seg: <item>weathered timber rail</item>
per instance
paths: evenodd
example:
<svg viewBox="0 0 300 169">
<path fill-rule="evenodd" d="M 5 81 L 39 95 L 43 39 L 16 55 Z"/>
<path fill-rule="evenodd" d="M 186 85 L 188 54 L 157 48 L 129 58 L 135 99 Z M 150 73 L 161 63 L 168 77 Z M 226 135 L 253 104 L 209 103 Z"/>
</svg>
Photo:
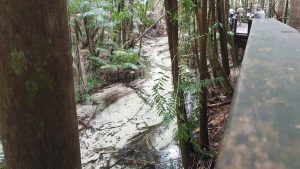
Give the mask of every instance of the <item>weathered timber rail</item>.
<svg viewBox="0 0 300 169">
<path fill-rule="evenodd" d="M 239 79 L 234 98 L 231 113 L 231 118 L 226 129 L 224 138 L 222 142 L 222 147 L 217 162 L 216 168 L 221 169 L 300 169 L 300 65 L 300 33 L 288 26 L 274 19 L 267 19 L 265 20 L 255 20 L 253 23 L 247 45 Z"/>
</svg>

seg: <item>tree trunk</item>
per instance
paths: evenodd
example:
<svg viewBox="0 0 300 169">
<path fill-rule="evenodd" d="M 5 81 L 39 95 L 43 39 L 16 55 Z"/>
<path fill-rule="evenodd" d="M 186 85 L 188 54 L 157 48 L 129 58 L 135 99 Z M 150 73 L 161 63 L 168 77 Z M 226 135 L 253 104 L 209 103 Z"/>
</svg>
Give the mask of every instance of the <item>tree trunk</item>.
<svg viewBox="0 0 300 169">
<path fill-rule="evenodd" d="M 278 7 L 278 14 L 280 18 L 284 17 L 284 13 L 285 5 L 286 0 L 279 0 Z"/>
<path fill-rule="evenodd" d="M 121 46 L 122 40 L 122 20 L 121 23 L 117 24 L 117 33 L 118 37 L 115 38 L 117 38 L 117 42 L 119 46 Z M 119 14 L 122 10 L 122 2 L 120 1 L 118 1 L 117 10 Z"/>
<path fill-rule="evenodd" d="M 127 34 L 128 39 L 133 39 L 134 37 L 134 19 L 133 14 L 130 18 L 129 24 L 129 28 L 128 35 Z M 125 42 L 125 48 L 134 48 L 134 40 L 132 40 L 127 46 Z M 132 13 L 134 12 L 133 8 L 134 0 L 129 0 L 129 8 L 130 8 Z"/>
<path fill-rule="evenodd" d="M 274 0 L 269 0 L 269 15 L 268 13 L 269 18 L 273 18 L 274 14 Z"/>
<path fill-rule="evenodd" d="M 87 37 L 86 41 L 88 46 L 88 48 L 91 54 L 95 56 L 96 54 L 94 47 L 94 43 L 91 33 L 91 28 L 90 30 L 88 23 L 89 25 L 88 21 L 88 18 L 86 17 L 83 18 L 84 24 L 86 35 L 86 39 Z"/>
<path fill-rule="evenodd" d="M 79 35 L 80 33 L 79 28 L 79 24 L 76 17 L 74 17 L 74 23 L 75 21 L 74 27 L 76 38 L 75 43 L 76 43 L 75 47 L 76 45 L 75 56 L 76 54 L 77 65 L 76 63 L 78 70 L 78 80 L 80 88 L 80 93 L 82 94 L 86 91 L 87 83 L 86 68 L 85 70 L 84 60 L 80 54 L 79 44 L 80 42 Z"/>
<path fill-rule="evenodd" d="M 228 79 L 227 78 L 225 73 L 222 68 L 217 56 L 213 49 L 212 38 L 213 37 L 208 37 L 208 46 L 209 60 L 212 67 L 214 67 L 215 73 L 216 74 L 215 78 L 217 78 L 222 77 L 224 80 L 222 84 L 223 91 L 229 94 L 231 94 L 233 93 L 233 89 L 230 84 Z"/>
<path fill-rule="evenodd" d="M 218 78 L 220 77 L 224 78 L 224 82 L 221 84 L 224 92 L 230 94 L 234 91 L 233 90 L 225 73 L 219 61 L 218 51 L 217 48 L 215 50 L 215 45 L 211 42 L 213 42 L 214 35 L 212 31 L 211 34 L 208 35 L 207 40 L 207 49 L 209 61 L 211 65 L 211 68 L 213 72 L 214 78 Z M 211 12 L 210 11 L 209 20 L 209 24 L 211 28 L 215 22 L 215 0 L 210 0 L 210 4 L 209 8 Z"/>
<path fill-rule="evenodd" d="M 226 23 L 224 20 L 224 1 L 222 0 L 217 0 L 217 14 L 219 22 L 223 25 L 221 26 L 219 26 L 220 40 L 220 44 L 222 60 L 222 65 L 225 73 L 228 78 L 230 74 L 229 63 L 228 53 L 227 42 L 227 36 Z"/>
<path fill-rule="evenodd" d="M 300 1 L 298 0 L 292 0 L 290 1 L 291 5 L 290 18 L 289 25 L 294 28 L 300 31 Z"/>
<path fill-rule="evenodd" d="M 174 89 L 175 93 L 177 91 L 179 92 L 177 94 L 179 99 L 177 105 L 176 104 L 177 114 L 177 121 L 178 127 L 183 127 L 181 126 L 187 123 L 187 116 L 185 108 L 183 91 L 182 90 L 179 86 L 180 77 L 179 72 L 179 66 L 178 45 L 179 40 L 178 35 L 178 19 L 173 16 L 177 16 L 178 10 L 178 4 L 177 0 L 165 0 L 164 5 L 165 5 L 166 13 L 166 20 L 168 37 L 170 54 L 172 63 L 172 73 Z M 192 161 L 191 153 L 192 154 L 191 150 L 192 146 L 191 144 L 188 138 L 188 140 L 179 140 L 180 148 L 181 149 L 182 161 L 184 168 L 188 169 L 191 165 Z"/>
<path fill-rule="evenodd" d="M 200 38 L 200 53 L 199 66 L 200 80 L 203 80 L 208 79 L 209 75 L 208 72 L 206 51 L 207 43 L 206 45 L 207 39 L 208 28 L 207 21 L 207 0 L 203 0 L 201 4 L 199 3 L 201 2 L 197 2 L 196 15 L 198 26 L 200 36 L 204 36 Z M 199 103 L 201 104 L 200 121 L 200 148 L 208 150 L 209 148 L 208 132 L 208 128 L 207 103 L 207 88 L 203 86 L 202 93 L 199 93 Z"/>
<path fill-rule="evenodd" d="M 208 22 L 210 27 L 212 27 L 216 22 L 216 13 L 215 4 L 215 0 L 210 0 L 209 3 L 209 13 L 208 17 L 209 21 Z M 212 41 L 213 49 L 214 53 L 216 53 L 217 58 L 218 56 L 218 44 L 216 36 L 216 32 L 215 29 L 211 29 L 211 33 L 213 38 Z M 211 66 L 213 77 L 217 77 L 217 71 L 215 67 L 211 65 Z"/>
<path fill-rule="evenodd" d="M 128 28 L 127 27 L 128 25 L 126 21 L 124 19 L 121 24 L 122 34 L 122 41 L 123 45 L 126 43 L 127 39 L 127 30 Z M 125 1 L 123 0 L 121 0 L 120 5 L 121 11 L 123 11 L 125 7 Z"/>
<path fill-rule="evenodd" d="M 260 3 L 262 7 L 262 10 L 266 9 L 265 8 L 265 0 L 261 0 L 261 3 Z"/>
<path fill-rule="evenodd" d="M 0 51 L 1 55 L 0 60 L 0 132 L 3 143 L 6 161 L 7 169 L 81 169 L 78 128 L 74 98 L 74 90 L 72 74 L 72 60 L 69 39 L 67 13 L 66 4 L 66 0 L 27 0 L 25 4 L 23 0 L 6 1 L 8 0 L 0 0 L 0 21 L 2 25 L 0 29 Z"/>
</svg>

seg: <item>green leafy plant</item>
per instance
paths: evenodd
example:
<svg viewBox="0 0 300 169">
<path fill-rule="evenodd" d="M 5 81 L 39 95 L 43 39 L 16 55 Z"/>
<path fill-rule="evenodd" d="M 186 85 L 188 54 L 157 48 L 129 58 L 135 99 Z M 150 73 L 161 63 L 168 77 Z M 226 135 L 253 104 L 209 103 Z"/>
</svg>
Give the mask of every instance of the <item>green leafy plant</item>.
<svg viewBox="0 0 300 169">
<path fill-rule="evenodd" d="M 118 64 L 123 63 L 130 63 L 135 64 L 137 63 L 139 59 L 139 55 L 136 53 L 132 51 L 117 50 L 119 51 L 114 51 L 113 54 L 113 60 L 112 58 L 113 62 L 114 62 Z"/>
<path fill-rule="evenodd" d="M 179 103 L 177 95 L 177 90 L 172 92 L 171 96 L 167 97 L 163 94 L 165 90 L 164 84 L 168 81 L 169 77 L 161 73 L 163 77 L 156 79 L 156 83 L 153 88 L 153 94 L 158 114 L 163 117 L 163 122 L 167 127 L 174 119 L 175 121 L 177 113 L 176 106 Z M 211 80 L 200 80 L 202 81 L 196 79 L 194 74 L 190 71 L 186 65 L 181 65 L 180 70 L 181 74 L 180 75 L 181 79 L 180 80 L 179 86 L 184 92 L 186 96 L 189 95 L 198 99 L 198 101 L 202 101 L 201 100 L 199 93 L 203 91 L 204 87 L 208 87 L 208 86 L 213 84 L 213 83 L 222 81 L 222 78 L 215 79 Z M 193 138 L 191 131 L 196 128 L 199 124 L 199 119 L 201 111 L 201 107 L 199 106 L 193 110 L 189 116 L 189 122 L 183 124 L 179 126 L 175 137 L 176 140 L 180 140 L 187 141 L 187 139 Z M 195 150 L 197 150 L 199 146 L 195 140 L 189 140 L 193 143 Z M 200 105 L 202 104 L 197 104 Z M 184 117 L 179 117 L 182 118 Z"/>
</svg>

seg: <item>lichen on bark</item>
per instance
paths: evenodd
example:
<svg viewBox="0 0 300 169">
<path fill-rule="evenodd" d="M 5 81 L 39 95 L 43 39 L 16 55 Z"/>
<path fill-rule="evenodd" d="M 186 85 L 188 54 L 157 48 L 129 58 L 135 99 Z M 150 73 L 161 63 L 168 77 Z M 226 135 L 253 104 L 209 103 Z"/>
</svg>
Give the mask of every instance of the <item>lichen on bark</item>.
<svg viewBox="0 0 300 169">
<path fill-rule="evenodd" d="M 11 63 L 11 67 L 13 70 L 15 74 L 20 75 L 26 70 L 27 59 L 26 58 L 23 52 L 24 51 L 17 51 L 15 48 L 10 54 Z"/>
</svg>

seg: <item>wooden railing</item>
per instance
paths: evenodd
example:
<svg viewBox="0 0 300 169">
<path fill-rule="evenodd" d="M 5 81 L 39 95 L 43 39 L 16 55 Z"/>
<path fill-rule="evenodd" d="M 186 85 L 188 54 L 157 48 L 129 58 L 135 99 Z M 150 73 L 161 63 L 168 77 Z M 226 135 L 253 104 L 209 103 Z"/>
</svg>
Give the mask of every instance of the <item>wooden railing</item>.
<svg viewBox="0 0 300 169">
<path fill-rule="evenodd" d="M 231 117 L 225 132 L 221 150 L 218 158 L 216 168 L 221 169 L 300 169 L 300 33 L 288 26 L 274 19 L 268 19 L 264 20 L 254 20 L 248 41 L 239 79 L 234 98 L 231 113 Z"/>
</svg>

